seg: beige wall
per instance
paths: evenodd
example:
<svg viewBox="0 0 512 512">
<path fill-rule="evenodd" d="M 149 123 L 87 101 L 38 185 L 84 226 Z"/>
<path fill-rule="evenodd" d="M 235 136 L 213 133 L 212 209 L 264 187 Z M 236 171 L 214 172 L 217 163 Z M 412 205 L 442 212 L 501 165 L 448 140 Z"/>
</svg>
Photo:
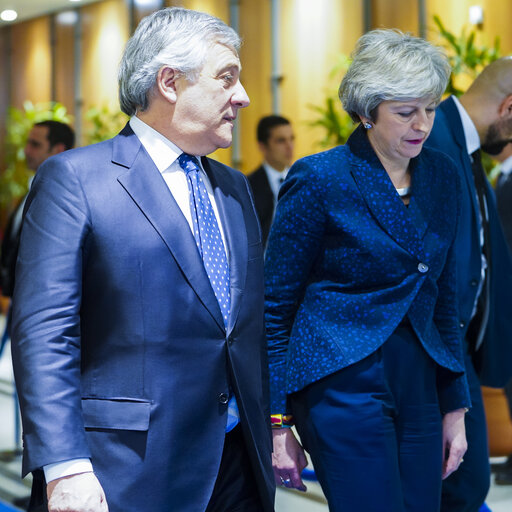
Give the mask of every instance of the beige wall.
<svg viewBox="0 0 512 512">
<path fill-rule="evenodd" d="M 403 31 L 412 33 L 418 36 L 419 28 L 419 22 L 418 3 L 412 0 L 372 0 L 371 4 L 372 8 L 372 28 L 397 28 Z"/>
<path fill-rule="evenodd" d="M 282 0 L 283 11 L 281 15 L 283 21 L 282 40 L 282 62 L 284 79 L 282 85 L 282 114 L 293 120 L 296 136 L 296 157 L 298 158 L 320 149 L 317 143 L 324 134 L 317 128 L 312 128 L 308 125 L 316 116 L 311 108 L 311 104 L 322 105 L 326 90 L 338 86 L 339 77 L 330 78 L 330 74 L 338 60 L 339 53 L 349 54 L 363 29 L 363 15 L 361 3 L 350 0 L 318 0 L 313 4 L 307 0 Z"/>
<path fill-rule="evenodd" d="M 50 23 L 49 17 L 35 19 L 24 23 L 16 24 L 11 27 L 11 56 L 12 74 L 11 105 L 20 108 L 27 99 L 33 102 L 42 102 L 50 100 L 51 74 Z"/>
<path fill-rule="evenodd" d="M 124 0 L 105 0 L 107 1 L 92 4 L 85 6 L 82 11 L 82 60 L 81 83 L 84 110 L 94 106 L 109 105 L 113 108 L 118 108 L 117 93 L 117 74 L 118 66 L 124 46 L 129 36 L 129 14 Z"/>
<path fill-rule="evenodd" d="M 69 113 L 73 115 L 74 111 L 75 75 L 74 74 L 75 61 L 74 52 L 74 26 L 61 24 L 56 20 L 55 29 L 55 60 L 54 64 L 55 68 L 55 97 L 54 99 L 65 105 Z"/>
<path fill-rule="evenodd" d="M 510 29 L 510 23 L 512 19 L 512 3 L 508 0 L 480 0 L 476 3 L 475 0 L 458 0 L 454 1 L 440 0 L 427 0 L 426 4 L 427 8 L 427 15 L 428 27 L 430 27 L 429 36 L 432 37 L 435 32 L 434 25 L 432 21 L 433 15 L 437 14 L 449 30 L 458 35 L 465 25 L 468 29 L 476 28 L 469 25 L 469 7 L 475 5 L 480 5 L 484 11 L 484 23 L 477 30 L 478 36 L 477 43 L 491 46 L 494 42 L 495 37 L 499 35 L 501 42 L 502 54 L 512 54 L 512 32 Z"/>
<path fill-rule="evenodd" d="M 339 53 L 349 54 L 363 30 L 363 0 L 281 0 L 281 22 L 279 34 L 281 50 L 281 114 L 293 120 L 297 138 L 297 157 L 319 150 L 318 142 L 324 133 L 308 126 L 315 116 L 310 104 L 322 105 L 326 91 L 336 88 L 339 76 L 331 78 L 330 73 L 337 62 Z M 117 67 L 122 50 L 129 35 L 130 12 L 126 0 L 105 0 L 81 7 L 83 24 L 81 74 L 81 86 L 84 111 L 91 106 L 110 105 L 117 109 Z M 256 123 L 261 116 L 271 113 L 271 0 L 239 0 L 239 30 L 244 42 L 241 52 L 243 83 L 251 99 L 251 106 L 240 114 L 242 160 L 240 168 L 247 173 L 259 165 L 260 157 L 255 139 Z M 51 57 L 49 16 L 12 25 L 12 60 L 11 104 L 20 108 L 26 99 L 35 102 L 51 100 Z M 73 50 L 73 29 L 56 24 L 55 76 L 57 97 L 72 113 L 74 100 L 73 68 L 75 64 Z M 484 9 L 485 21 L 479 29 L 479 43 L 491 44 L 496 34 L 501 35 L 503 53 L 512 53 L 512 34 L 508 26 L 512 17 L 512 3 L 508 0 L 479 0 Z M 418 6 L 414 0 L 372 0 L 373 27 L 396 27 L 406 31 L 418 33 Z M 426 0 L 428 27 L 433 28 L 432 15 L 437 12 L 450 30 L 458 34 L 468 19 L 468 8 L 475 0 Z M 229 0 L 167 0 L 165 5 L 179 5 L 208 12 L 229 22 Z M 231 159 L 231 150 L 219 150 L 215 156 L 228 164 Z"/>
</svg>

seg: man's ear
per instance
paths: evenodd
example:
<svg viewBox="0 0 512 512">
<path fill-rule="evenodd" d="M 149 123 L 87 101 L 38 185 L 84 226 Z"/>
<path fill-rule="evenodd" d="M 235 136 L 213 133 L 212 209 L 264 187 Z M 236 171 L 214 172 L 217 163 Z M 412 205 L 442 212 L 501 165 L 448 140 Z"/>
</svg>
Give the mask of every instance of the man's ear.
<svg viewBox="0 0 512 512">
<path fill-rule="evenodd" d="M 64 143 L 60 142 L 58 142 L 51 147 L 50 152 L 51 155 L 55 155 L 62 152 L 66 150 Z"/>
<path fill-rule="evenodd" d="M 506 116 L 510 116 L 512 113 L 512 93 L 504 98 L 499 107 L 499 116 L 501 117 Z"/>
<path fill-rule="evenodd" d="M 265 154 L 266 152 L 267 146 L 266 144 L 259 141 L 258 142 L 258 146 L 261 153 Z"/>
<path fill-rule="evenodd" d="M 177 99 L 176 88 L 176 81 L 181 75 L 179 74 L 173 69 L 167 66 L 163 66 L 158 72 L 156 82 L 157 88 L 161 95 L 165 98 L 171 103 L 175 103 Z"/>
</svg>

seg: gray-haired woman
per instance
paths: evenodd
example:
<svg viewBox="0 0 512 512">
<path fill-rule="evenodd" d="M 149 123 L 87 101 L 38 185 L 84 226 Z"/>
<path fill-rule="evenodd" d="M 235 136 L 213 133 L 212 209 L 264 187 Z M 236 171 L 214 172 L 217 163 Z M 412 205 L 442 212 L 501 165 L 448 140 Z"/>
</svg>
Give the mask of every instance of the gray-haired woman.
<svg viewBox="0 0 512 512">
<path fill-rule="evenodd" d="M 344 107 L 360 124 L 345 145 L 302 159 L 293 166 L 283 186 L 266 254 L 267 328 L 269 347 L 275 475 L 277 484 L 304 489 L 300 474 L 305 464 L 304 452 L 288 426 L 294 423 L 310 456 L 332 511 L 433 512 L 439 509 L 441 480 L 457 468 L 466 449 L 463 413 L 470 404 L 457 319 L 454 244 L 459 207 L 458 176 L 450 160 L 440 153 L 422 147 L 432 128 L 436 107 L 445 88 L 450 70 L 443 52 L 422 39 L 391 30 L 375 30 L 361 37 L 353 54 L 353 61 L 341 84 L 340 94 Z"/>
</svg>

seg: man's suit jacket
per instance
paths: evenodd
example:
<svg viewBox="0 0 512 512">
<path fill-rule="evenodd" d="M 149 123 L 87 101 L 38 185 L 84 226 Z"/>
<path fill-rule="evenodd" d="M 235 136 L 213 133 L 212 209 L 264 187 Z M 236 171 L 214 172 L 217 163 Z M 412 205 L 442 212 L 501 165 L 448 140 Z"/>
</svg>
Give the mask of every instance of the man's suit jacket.
<svg viewBox="0 0 512 512">
<path fill-rule="evenodd" d="M 512 175 L 509 173 L 505 174 L 501 173 L 498 178 L 495 191 L 498 211 L 509 249 L 512 249 Z"/>
<path fill-rule="evenodd" d="M 448 98 L 438 107 L 433 129 L 426 145 L 442 151 L 453 159 L 460 176 L 462 187 L 461 216 L 457 236 L 457 282 L 459 306 L 459 320 L 462 334 L 465 336 L 471 317 L 481 276 L 480 215 L 470 158 L 468 154 L 462 124 L 458 110 L 453 98 Z M 489 218 L 491 255 L 490 268 L 490 312 L 483 343 L 473 359 L 482 384 L 490 386 L 503 387 L 512 375 L 512 262 L 497 212 L 495 194 L 487 181 L 485 194 Z"/>
<path fill-rule="evenodd" d="M 237 398 L 243 428 L 265 512 L 273 510 L 273 485 L 268 400 L 268 371 L 263 320 L 263 272 L 261 239 L 247 180 L 240 173 L 208 158 L 202 159 L 213 188 L 229 251 L 231 295 L 231 312 L 226 333 L 221 312 L 187 222 L 162 177 L 129 125 L 116 138 L 93 146 L 69 151 L 48 160 L 40 167 L 28 198 L 18 260 L 13 315 L 13 359 L 23 418 L 24 434 L 23 474 L 65 459 L 89 457 L 105 490 L 110 512 L 170 511 L 197 512 L 205 509 L 212 492 L 221 459 L 227 418 L 227 396 L 231 387 Z"/>
<path fill-rule="evenodd" d="M 274 413 L 286 412 L 286 396 L 324 377 L 361 360 L 378 349 L 406 316 L 426 351 L 438 364 L 447 369 L 439 390 L 441 408 L 445 412 L 467 405 L 469 401 L 457 315 L 455 291 L 455 257 L 453 249 L 458 212 L 458 179 L 452 163 L 440 152 L 425 150 L 411 161 L 412 193 L 409 206 L 405 206 L 373 150 L 363 129 L 359 126 L 345 145 L 302 159 L 293 165 L 282 187 L 266 254 L 266 308 L 271 380 L 271 408 Z"/>
<path fill-rule="evenodd" d="M 274 215 L 275 207 L 275 198 L 267 177 L 267 173 L 262 165 L 247 177 L 252 189 L 256 210 L 260 223 L 262 234 L 263 247 L 265 247 L 267 242 Z"/>
</svg>

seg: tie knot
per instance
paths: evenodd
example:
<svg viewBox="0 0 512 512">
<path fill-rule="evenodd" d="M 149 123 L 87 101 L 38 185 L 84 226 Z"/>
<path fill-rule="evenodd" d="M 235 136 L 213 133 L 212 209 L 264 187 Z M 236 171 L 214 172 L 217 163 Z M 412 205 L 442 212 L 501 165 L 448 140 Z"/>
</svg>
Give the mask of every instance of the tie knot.
<svg viewBox="0 0 512 512">
<path fill-rule="evenodd" d="M 194 171 L 199 171 L 200 167 L 199 168 L 199 163 L 196 157 L 185 153 L 182 153 L 178 158 L 179 164 L 183 170 L 187 173 Z"/>
</svg>

